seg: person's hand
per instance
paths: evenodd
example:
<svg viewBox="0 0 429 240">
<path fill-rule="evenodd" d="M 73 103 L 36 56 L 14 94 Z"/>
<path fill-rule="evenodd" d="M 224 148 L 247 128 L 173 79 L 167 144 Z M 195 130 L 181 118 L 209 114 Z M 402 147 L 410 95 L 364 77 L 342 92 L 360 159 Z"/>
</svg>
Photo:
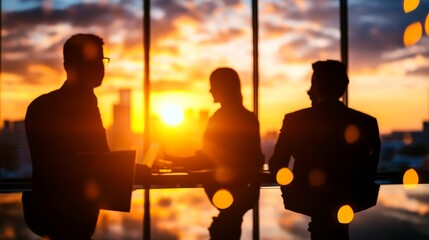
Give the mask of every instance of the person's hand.
<svg viewBox="0 0 429 240">
<path fill-rule="evenodd" d="M 171 168 L 173 164 L 173 162 L 171 161 L 160 159 L 156 161 L 154 165 L 155 165 L 155 167 L 159 169 L 166 168 Z"/>
</svg>

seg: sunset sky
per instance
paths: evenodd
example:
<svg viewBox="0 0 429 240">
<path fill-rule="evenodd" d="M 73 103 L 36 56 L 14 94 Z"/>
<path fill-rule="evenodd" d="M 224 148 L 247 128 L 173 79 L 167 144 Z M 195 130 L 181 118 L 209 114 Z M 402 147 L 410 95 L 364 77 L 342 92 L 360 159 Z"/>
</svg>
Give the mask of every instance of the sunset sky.
<svg viewBox="0 0 429 240">
<path fill-rule="evenodd" d="M 132 88 L 132 129 L 139 132 L 143 130 L 143 102 L 142 98 L 143 60 L 142 0 L 71 0 L 65 1 L 7 0 L 2 2 L 1 100 L 0 119 L 23 120 L 27 105 L 37 96 L 59 88 L 66 78 L 62 65 L 62 47 L 66 39 L 75 33 L 90 32 L 101 36 L 105 41 L 105 56 L 111 58 L 103 85 L 96 89 L 104 125 L 107 129 L 112 123 L 112 105 L 118 102 L 118 89 Z M 173 103 L 183 109 L 208 110 L 212 113 L 218 106 L 213 103 L 209 91 L 208 78 L 211 71 L 220 66 L 228 66 L 237 70 L 241 78 L 245 106 L 252 110 L 252 37 L 250 0 L 211 1 L 207 0 L 153 0 L 151 4 L 152 17 L 151 34 L 151 52 L 152 114 L 159 114 L 164 106 Z M 415 10 L 405 14 L 402 0 L 382 1 L 349 0 L 349 65 L 350 75 L 349 100 L 350 106 L 374 116 L 378 119 L 381 132 L 387 133 L 393 130 L 420 129 L 423 120 L 427 119 L 429 114 L 429 38 L 425 30 L 425 22 L 429 9 L 429 1 L 421 1 Z M 280 128 L 284 114 L 311 105 L 305 91 L 310 87 L 311 63 L 318 60 L 331 59 L 340 59 L 339 0 L 291 0 L 287 1 L 259 0 L 260 94 L 259 115 L 262 135 L 267 131 L 276 131 Z M 422 36 L 420 40 L 408 47 L 404 47 L 403 38 L 406 27 L 418 21 L 422 24 Z"/>
<path fill-rule="evenodd" d="M 119 100 L 119 90 L 126 88 L 132 89 L 132 127 L 135 132 L 143 132 L 143 0 L 1 0 L 1 38 L 0 129 L 4 120 L 23 120 L 29 102 L 41 95 L 59 88 L 67 78 L 63 66 L 62 46 L 71 35 L 78 33 L 94 33 L 105 39 L 104 56 L 111 58 L 103 84 L 96 91 L 104 126 L 108 128 L 112 125 L 113 107 Z M 252 36 L 250 0 L 151 0 L 151 114 L 158 115 L 170 109 L 196 112 L 207 109 L 211 115 L 220 106 L 214 103 L 209 91 L 209 75 L 216 67 L 227 66 L 237 70 L 241 78 L 244 104 L 249 110 L 253 110 L 252 95 Z M 421 130 L 423 120 L 429 120 L 429 0 L 349 0 L 349 106 L 377 117 L 381 133 L 389 133 L 394 130 Z M 260 66 L 259 113 L 262 134 L 280 130 L 284 114 L 311 105 L 306 92 L 310 88 L 311 64 L 317 60 L 334 59 L 340 60 L 339 0 L 259 0 L 259 62 Z M 377 206 L 357 216 L 351 228 L 352 238 L 366 239 L 370 236 L 391 239 L 410 239 L 427 238 L 429 225 L 428 187 L 422 184 L 416 189 L 409 190 L 400 185 L 382 185 Z M 208 235 L 207 227 L 217 212 L 200 188 L 188 189 L 151 190 L 152 231 L 155 238 L 175 236 L 180 239 L 205 239 Z M 270 239 L 283 238 L 304 239 L 308 238 L 306 217 L 284 210 L 279 189 L 264 188 L 261 192 L 261 235 Z M 105 231 L 114 236 L 141 237 L 143 192 L 134 190 L 133 207 L 131 213 L 102 212 L 95 237 L 101 239 Z M 175 130 L 168 129 L 172 141 L 197 127 L 193 125 L 180 128 L 180 123 Z M 408 26 L 415 26 L 414 42 L 405 47 L 403 39 Z M 251 215 L 248 211 L 243 224 L 243 237 L 249 239 L 251 232 Z M 403 3 L 420 2 L 406 14 Z"/>
</svg>

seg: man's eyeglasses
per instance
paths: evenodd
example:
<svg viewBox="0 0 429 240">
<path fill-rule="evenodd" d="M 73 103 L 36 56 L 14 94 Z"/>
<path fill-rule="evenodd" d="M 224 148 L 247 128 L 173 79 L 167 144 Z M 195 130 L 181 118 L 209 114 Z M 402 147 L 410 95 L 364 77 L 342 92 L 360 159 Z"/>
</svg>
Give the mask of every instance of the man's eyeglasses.
<svg viewBox="0 0 429 240">
<path fill-rule="evenodd" d="M 102 62 L 103 60 L 103 64 L 106 66 L 109 65 L 110 61 L 110 58 L 106 57 L 103 57 Z"/>
</svg>

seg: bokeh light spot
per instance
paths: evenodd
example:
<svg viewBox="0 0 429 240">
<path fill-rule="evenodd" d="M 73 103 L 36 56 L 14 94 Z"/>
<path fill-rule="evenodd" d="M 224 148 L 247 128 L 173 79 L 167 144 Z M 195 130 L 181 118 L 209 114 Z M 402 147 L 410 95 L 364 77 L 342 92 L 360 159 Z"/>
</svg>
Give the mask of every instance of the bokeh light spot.
<svg viewBox="0 0 429 240">
<path fill-rule="evenodd" d="M 84 192 L 86 197 L 91 200 L 94 200 L 98 198 L 100 194 L 100 192 L 98 184 L 94 181 L 89 180 L 89 181 L 86 182 L 84 186 Z"/>
<path fill-rule="evenodd" d="M 99 52 L 99 48 L 96 44 L 92 43 L 86 43 L 83 50 L 84 51 L 84 55 L 85 59 L 89 61 L 93 61 L 97 59 Z"/>
<path fill-rule="evenodd" d="M 409 13 L 409 12 L 413 11 L 419 6 L 420 0 L 404 0 L 403 4 L 403 8 L 405 13 Z"/>
<path fill-rule="evenodd" d="M 278 184 L 283 186 L 287 185 L 291 183 L 294 177 L 292 171 L 288 168 L 282 168 L 277 172 L 276 176 L 276 179 Z"/>
<path fill-rule="evenodd" d="M 428 37 L 429 35 L 429 13 L 428 13 L 425 20 L 425 32 Z"/>
<path fill-rule="evenodd" d="M 346 127 L 344 136 L 347 143 L 350 144 L 355 143 L 360 137 L 360 132 L 358 128 L 354 125 L 353 124 Z"/>
<path fill-rule="evenodd" d="M 422 26 L 420 22 L 415 22 L 409 25 L 408 25 L 404 32 L 403 40 L 404 44 L 406 47 L 411 46 L 415 44 L 421 39 L 422 35 Z"/>
<path fill-rule="evenodd" d="M 403 142 L 405 145 L 409 145 L 413 143 L 414 139 L 413 141 L 413 135 L 412 137 L 411 133 L 405 133 L 403 138 Z"/>
<path fill-rule="evenodd" d="M 347 224 L 351 223 L 354 217 L 354 212 L 350 205 L 343 205 L 338 211 L 337 217 L 339 222 L 343 224 Z"/>
<path fill-rule="evenodd" d="M 216 168 L 215 173 L 215 180 L 218 182 L 222 183 L 226 183 L 234 181 L 234 173 L 230 168 L 222 167 L 218 167 L 220 168 Z"/>
<path fill-rule="evenodd" d="M 323 170 L 317 168 L 312 170 L 311 170 L 309 174 L 309 182 L 311 186 L 316 187 L 322 186 L 325 182 L 326 180 L 326 176 Z"/>
<path fill-rule="evenodd" d="M 220 190 L 218 190 L 214 195 L 212 199 L 213 205 L 220 209 L 225 209 L 231 206 L 234 200 L 232 195 L 228 190 L 222 189 Z"/>
<path fill-rule="evenodd" d="M 403 176 L 403 183 L 405 188 L 408 189 L 412 189 L 416 188 L 419 182 L 419 178 L 418 174 L 415 170 L 411 168 L 406 171 Z"/>
</svg>

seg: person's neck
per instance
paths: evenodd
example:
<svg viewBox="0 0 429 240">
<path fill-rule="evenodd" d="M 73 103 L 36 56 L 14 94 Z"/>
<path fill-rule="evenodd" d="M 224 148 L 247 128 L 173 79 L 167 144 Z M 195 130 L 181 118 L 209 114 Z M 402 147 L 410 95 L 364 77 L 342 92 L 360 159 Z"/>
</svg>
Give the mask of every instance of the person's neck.
<svg viewBox="0 0 429 240">
<path fill-rule="evenodd" d="M 320 103 L 328 101 L 331 102 L 335 101 L 339 101 L 339 99 L 335 98 L 322 98 L 320 99 L 319 99 L 317 103 L 319 104 Z"/>
<path fill-rule="evenodd" d="M 67 82 L 68 85 L 74 88 L 81 89 L 85 91 L 93 91 L 93 89 L 90 85 L 85 83 L 85 81 L 79 81 L 78 79 L 74 78 L 67 78 L 66 82 Z"/>
<path fill-rule="evenodd" d="M 242 106 L 242 102 L 240 101 L 222 101 L 224 102 L 220 102 L 220 104 L 222 108 L 226 108 L 235 107 Z"/>
</svg>

